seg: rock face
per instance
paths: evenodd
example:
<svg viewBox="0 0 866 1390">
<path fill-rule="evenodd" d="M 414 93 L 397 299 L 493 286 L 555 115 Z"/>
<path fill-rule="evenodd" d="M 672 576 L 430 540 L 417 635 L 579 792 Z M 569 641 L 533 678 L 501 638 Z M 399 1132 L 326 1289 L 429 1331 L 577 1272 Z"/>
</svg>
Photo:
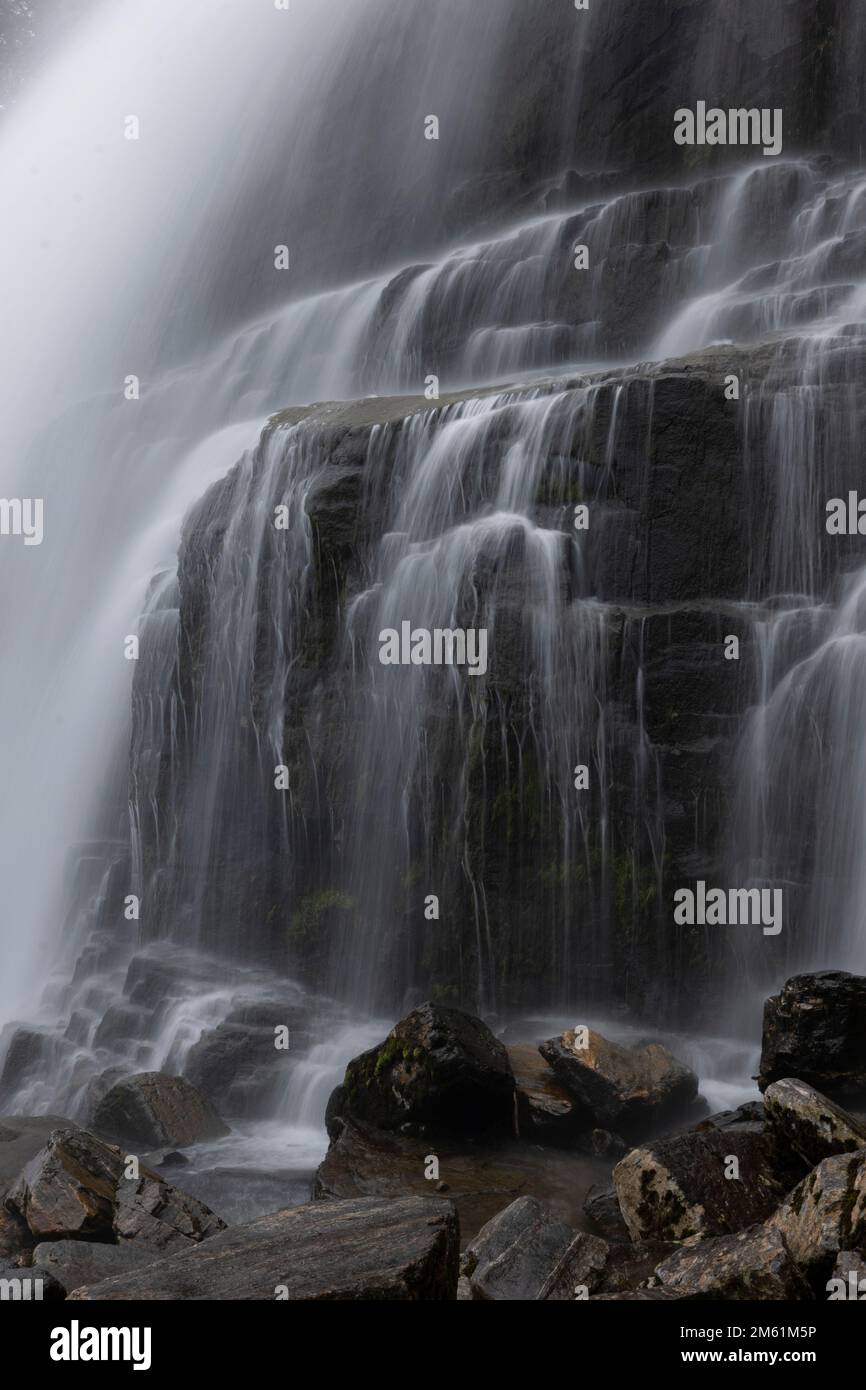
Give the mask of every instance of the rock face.
<svg viewBox="0 0 866 1390">
<path fill-rule="evenodd" d="M 578 1234 L 564 1223 L 553 1219 L 544 1205 L 531 1196 L 524 1196 L 508 1206 L 484 1226 L 467 1247 L 460 1265 L 468 1277 L 473 1298 L 482 1301 L 559 1300 L 574 1297 L 573 1286 L 577 1284 L 596 1285 L 609 1249 L 604 1241 L 590 1235 Z"/>
<path fill-rule="evenodd" d="M 348 1063 L 343 1088 L 342 1115 L 362 1120 L 386 1130 L 413 1123 L 465 1135 L 478 1135 L 491 1131 L 514 1132 L 514 1080 L 505 1048 L 479 1019 L 460 1011 L 426 1003 L 398 1023 L 384 1043 Z"/>
<path fill-rule="evenodd" d="M 177 1300 L 440 1301 L 456 1299 L 459 1252 L 458 1222 L 453 1208 L 446 1202 L 407 1198 L 399 1200 L 363 1199 L 355 1201 L 317 1203 L 276 1213 L 224 1232 L 186 1254 L 174 1256 L 148 1268 L 78 1289 L 70 1298 L 81 1300 Z"/>
<path fill-rule="evenodd" d="M 575 1032 L 567 1030 L 562 1036 L 543 1043 L 539 1050 L 559 1081 L 577 1101 L 585 1118 L 599 1125 L 634 1136 L 684 1111 L 697 1098 L 698 1078 L 659 1043 L 647 1043 L 635 1048 L 625 1048 L 611 1042 L 592 1030 L 588 1030 L 587 1047 L 575 1047 Z"/>
<path fill-rule="evenodd" d="M 134 1241 L 153 1251 L 174 1249 L 201 1241 L 225 1228 L 225 1223 L 203 1204 L 170 1186 L 145 1168 L 137 1179 L 125 1177 L 126 1155 L 119 1149 L 105 1144 L 84 1130 L 61 1130 L 54 1133 L 45 1147 L 30 1161 L 7 1196 L 7 1205 L 25 1221 L 32 1235 L 42 1243 L 73 1239 L 118 1242 Z"/>
<path fill-rule="evenodd" d="M 811 1166 L 832 1155 L 866 1148 L 866 1123 L 849 1114 L 813 1088 L 796 1079 L 787 1078 L 770 1084 L 765 1093 L 764 1103 L 770 1131 L 782 1146 L 786 1145 Z"/>
<path fill-rule="evenodd" d="M 101 1100 L 94 1111 L 93 1124 L 95 1129 L 118 1143 L 143 1149 L 166 1147 L 182 1148 L 204 1139 L 219 1137 L 229 1132 L 209 1101 L 186 1079 L 152 1071 L 132 1076 L 114 1085 Z"/>
<path fill-rule="evenodd" d="M 656 1238 L 681 1241 L 693 1236 L 715 1236 L 737 1232 L 768 1217 L 784 1195 L 786 1188 L 770 1167 L 768 1149 L 761 1136 L 747 1129 L 733 1128 L 695 1130 L 655 1141 L 631 1151 L 613 1170 L 613 1181 L 622 1214 L 634 1240 Z M 738 1160 L 739 1178 L 725 1176 L 731 1157 Z"/>
<path fill-rule="evenodd" d="M 523 1137 L 536 1138 L 541 1142 L 569 1144 L 581 1127 L 582 1109 L 574 1096 L 558 1081 L 554 1072 L 534 1044 L 518 1044 L 507 1047 L 508 1058 L 515 1077 L 518 1131 Z"/>
<path fill-rule="evenodd" d="M 866 1149 L 854 1153 L 836 1155 L 823 1160 L 792 1192 L 766 1224 L 781 1233 L 793 1258 L 800 1267 L 820 1279 L 827 1277 L 839 1252 L 844 1251 L 866 1254 Z"/>
<path fill-rule="evenodd" d="M 738 1300 L 779 1300 L 812 1298 L 811 1290 L 791 1256 L 779 1230 L 757 1226 L 730 1236 L 705 1240 L 682 1248 L 658 1265 L 656 1273 L 663 1287 L 683 1298 Z"/>
<path fill-rule="evenodd" d="M 159 1255 L 152 1250 L 136 1244 L 113 1245 L 81 1240 L 62 1240 L 37 1245 L 33 1253 L 34 1264 L 49 1272 L 66 1293 L 86 1284 L 91 1284 L 153 1262 Z"/>
<path fill-rule="evenodd" d="M 23 1168 L 43 1147 L 53 1132 L 59 1129 L 73 1130 L 78 1128 L 72 1121 L 58 1116 L 49 1115 L 40 1117 L 18 1116 L 5 1116 L 0 1119 L 0 1202 L 15 1181 Z"/>
<path fill-rule="evenodd" d="M 866 978 L 839 971 L 825 971 L 791 977 L 778 994 L 767 999 L 764 1009 L 763 1036 L 759 1080 L 762 1090 L 775 1081 L 793 1077 L 830 1094 L 866 1089 Z"/>
</svg>

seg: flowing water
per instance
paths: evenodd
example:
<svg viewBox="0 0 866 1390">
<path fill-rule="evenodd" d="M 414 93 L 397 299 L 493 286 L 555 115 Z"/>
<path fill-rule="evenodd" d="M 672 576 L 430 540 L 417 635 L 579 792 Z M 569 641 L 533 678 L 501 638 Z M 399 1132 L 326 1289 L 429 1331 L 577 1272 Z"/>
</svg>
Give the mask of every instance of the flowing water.
<svg viewBox="0 0 866 1390">
<path fill-rule="evenodd" d="M 5 762 L 0 828 L 3 940 L 0 1021 L 10 1021 L 3 1107 L 84 1115 L 114 1077 L 140 1069 L 186 1070 L 201 1036 L 257 1009 L 292 1022 L 297 1040 L 285 1065 L 247 1078 L 252 1109 L 197 1165 L 308 1171 L 321 1149 L 323 1105 L 347 1058 L 378 1040 L 412 995 L 420 951 L 401 918 L 394 884 L 434 884 L 468 905 L 479 1010 L 498 1020 L 505 973 L 525 970 L 543 937 L 548 976 L 539 1028 L 581 993 L 604 1003 L 617 899 L 660 885 L 665 854 L 664 790 L 644 719 L 644 617 L 634 608 L 636 735 L 629 735 L 638 849 L 624 879 L 611 854 L 611 769 L 624 740 L 607 696 L 612 632 L 623 611 L 593 594 L 576 504 L 606 497 L 625 433 L 635 366 L 727 343 L 767 340 L 771 367 L 740 407 L 743 448 L 767 454 L 773 485 L 749 518 L 755 577 L 741 604 L 753 620 L 761 667 L 737 756 L 730 882 L 789 884 L 799 923 L 774 952 L 740 962 L 753 996 L 787 969 L 825 964 L 864 969 L 863 710 L 866 578 L 836 579 L 812 520 L 860 445 L 857 400 L 866 313 L 866 179 L 818 160 L 785 160 L 648 189 L 562 184 L 590 28 L 573 37 L 570 74 L 542 178 L 493 220 L 476 206 L 461 219 L 451 194 L 488 169 L 516 0 L 480 6 L 400 0 L 293 0 L 291 19 L 244 3 L 113 2 L 98 7 L 0 129 L 4 319 L 15 324 L 0 357 L 3 494 L 45 498 L 46 539 L 38 549 L 3 542 L 0 700 Z M 339 612 L 340 707 L 319 712 L 351 729 L 336 794 L 317 758 L 285 743 L 313 617 L 314 538 L 307 509 L 333 448 L 334 419 L 321 411 L 262 429 L 271 412 L 316 401 L 423 391 L 431 376 L 462 398 L 403 410 L 371 429 L 365 467 L 380 524 L 365 548 L 366 584 Z M 509 847 L 514 876 L 536 875 L 539 905 L 511 960 L 500 961 L 486 867 L 500 788 L 478 786 L 478 749 L 493 747 L 516 776 L 515 811 L 537 840 Z M 479 676 L 382 668 L 376 638 L 408 617 L 420 628 L 486 628 L 492 668 Z M 325 862 L 326 911 L 353 913 L 332 938 L 321 995 L 298 983 L 279 938 Z M 719 1104 L 747 1093 L 754 1059 L 746 1042 L 675 1040 L 695 1060 Z M 205 566 L 196 650 L 182 627 L 178 545 Z M 604 470 L 585 465 L 606 374 L 614 386 Z M 261 779 L 305 756 L 304 793 L 263 799 Z M 574 924 L 569 881 L 542 854 L 595 885 L 594 913 Z M 127 893 L 146 904 L 140 923 L 116 930 Z M 424 119 L 440 111 L 449 139 L 424 143 Z M 575 764 L 591 767 L 593 798 L 574 797 Z M 575 279 L 575 245 L 589 248 L 591 271 Z M 275 246 L 291 250 L 290 276 L 274 271 Z M 140 636 L 141 660 L 123 660 L 127 635 Z M 122 138 L 130 112 L 141 119 L 140 141 Z M 129 374 L 141 378 L 141 399 L 123 398 Z"/>
</svg>

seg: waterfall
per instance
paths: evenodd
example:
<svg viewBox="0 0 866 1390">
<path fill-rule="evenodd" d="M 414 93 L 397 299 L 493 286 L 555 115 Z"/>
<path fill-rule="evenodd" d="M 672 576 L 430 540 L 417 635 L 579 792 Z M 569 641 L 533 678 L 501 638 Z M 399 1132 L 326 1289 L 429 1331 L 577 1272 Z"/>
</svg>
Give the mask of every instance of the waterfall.
<svg viewBox="0 0 866 1390">
<path fill-rule="evenodd" d="M 275 1017 L 292 1021 L 293 1054 L 275 1071 L 259 1066 L 229 1096 L 234 1118 L 292 1124 L 308 1157 L 329 1088 L 347 1058 L 428 995 L 501 1020 L 517 1009 L 635 1011 L 675 1029 L 808 965 L 863 968 L 862 673 L 866 583 L 855 538 L 836 544 L 822 527 L 824 502 L 857 486 L 866 304 L 866 180 L 843 108 L 822 85 L 813 128 L 843 153 L 675 159 L 666 104 L 637 122 L 621 34 L 636 25 L 656 72 L 660 16 L 624 0 L 583 16 L 541 0 L 294 0 L 289 13 L 236 0 L 99 2 L 0 126 L 4 309 L 16 326 L 0 355 L 3 493 L 45 499 L 44 545 L 0 544 L 4 794 L 0 816 L 4 967 L 0 988 L 2 1105 L 86 1116 L 114 1078 L 147 1067 L 201 1073 L 207 1039 Z M 692 937 L 671 928 L 671 889 L 715 871 L 734 886 L 785 885 L 787 928 L 778 942 Z M 755 54 L 719 37 L 755 27 L 754 6 L 713 4 L 713 37 L 687 11 L 673 69 L 698 98 L 767 76 Z M 484 667 L 382 664 L 382 633 L 485 633 Z M 717 539 L 663 531 L 687 487 L 695 510 L 720 478 L 743 508 Z M 685 469 L 700 408 L 725 432 L 716 475 Z M 787 56 L 772 80 L 785 84 L 807 22 L 771 0 Z M 743 673 L 726 682 L 710 661 L 733 626 L 744 633 Z M 863 69 L 848 55 L 840 65 L 850 106 Z M 719 380 L 737 374 L 741 398 L 719 407 Z"/>
</svg>

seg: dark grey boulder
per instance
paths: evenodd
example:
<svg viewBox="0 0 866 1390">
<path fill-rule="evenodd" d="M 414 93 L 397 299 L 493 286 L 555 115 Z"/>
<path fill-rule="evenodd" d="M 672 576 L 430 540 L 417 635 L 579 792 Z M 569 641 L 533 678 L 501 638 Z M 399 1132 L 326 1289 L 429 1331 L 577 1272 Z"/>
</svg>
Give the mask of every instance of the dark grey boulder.
<svg viewBox="0 0 866 1390">
<path fill-rule="evenodd" d="M 151 1249 L 134 1243 L 118 1245 L 78 1240 L 63 1240 L 38 1244 L 33 1253 L 34 1263 L 50 1273 L 57 1282 L 68 1293 L 82 1285 L 95 1282 L 153 1262 L 159 1255 Z"/>
<path fill-rule="evenodd" d="M 253 1301 L 454 1301 L 458 1290 L 459 1234 L 456 1214 L 448 1202 L 418 1198 L 393 1199 L 369 1199 L 315 1203 L 262 1217 L 249 1225 L 229 1229 L 185 1254 L 172 1256 L 145 1269 L 75 1290 L 69 1300 L 193 1301 L 210 1300 Z"/>
<path fill-rule="evenodd" d="M 762 1050 L 758 1083 L 763 1091 L 773 1081 L 794 1077 L 830 1095 L 866 1091 L 866 978 L 841 971 L 826 971 L 790 977 L 778 995 L 767 998 L 764 1008 Z"/>
<path fill-rule="evenodd" d="M 225 1228 L 225 1223 L 202 1203 L 164 1182 L 157 1174 L 139 1166 L 139 1177 L 127 1177 L 128 1161 L 122 1150 L 106 1144 L 84 1130 L 61 1130 L 54 1133 L 42 1150 L 30 1161 L 7 1196 L 7 1205 L 25 1221 L 33 1237 L 44 1242 L 74 1239 L 114 1242 L 135 1241 L 156 1252 L 197 1242 Z"/>
<path fill-rule="evenodd" d="M 820 1280 L 828 1276 L 839 1253 L 845 1251 L 866 1254 L 866 1149 L 853 1153 L 835 1155 L 825 1159 L 797 1186 L 767 1222 L 768 1227 L 780 1231 L 797 1265 Z"/>
<path fill-rule="evenodd" d="M 680 1248 L 657 1267 L 656 1274 L 663 1288 L 683 1298 L 733 1300 L 766 1300 L 811 1299 L 812 1292 L 793 1259 L 779 1231 L 763 1226 L 757 1226 L 733 1235 L 705 1240 Z"/>
<path fill-rule="evenodd" d="M 768 1149 L 762 1137 L 747 1130 L 694 1130 L 650 1142 L 630 1152 L 613 1170 L 613 1181 L 620 1208 L 633 1239 L 684 1240 L 695 1235 L 708 1236 L 734 1233 L 767 1218 L 788 1190 L 770 1165 Z M 725 1177 L 726 1171 L 735 1171 L 729 1159 L 737 1158 L 740 1177 Z"/>
<path fill-rule="evenodd" d="M 137 1074 L 115 1084 L 98 1103 L 93 1116 L 93 1129 L 116 1143 L 145 1150 L 165 1147 L 182 1148 L 205 1139 L 220 1137 L 230 1132 L 209 1101 L 185 1078 L 152 1072 Z"/>
<path fill-rule="evenodd" d="M 77 1128 L 73 1121 L 60 1116 L 50 1115 L 36 1117 L 14 1115 L 0 1117 L 0 1201 L 19 1176 L 22 1169 L 43 1147 L 53 1132 L 59 1129 L 73 1130 Z"/>
<path fill-rule="evenodd" d="M 603 1186 L 599 1184 L 594 1184 L 589 1190 L 583 1204 L 584 1212 L 607 1240 L 619 1242 L 630 1241 L 631 1236 L 621 1211 L 615 1189 L 611 1186 Z"/>
<path fill-rule="evenodd" d="M 788 1078 L 769 1084 L 764 1099 L 768 1129 L 780 1147 L 787 1146 L 811 1166 L 834 1154 L 866 1148 L 866 1123 L 847 1112 L 809 1085 L 794 1078 Z"/>
<path fill-rule="evenodd" d="M 514 1132 L 514 1079 L 504 1046 L 479 1019 L 461 1011 L 426 1002 L 398 1023 L 383 1043 L 350 1062 L 345 1073 L 341 1117 L 359 1119 L 386 1130 L 413 1123 L 471 1136 L 494 1130 Z"/>
<path fill-rule="evenodd" d="M 634 1048 L 621 1047 L 589 1029 L 586 1047 L 578 1046 L 575 1031 L 569 1030 L 560 1036 L 541 1044 L 539 1050 L 562 1085 L 576 1100 L 584 1120 L 594 1125 L 633 1137 L 688 1111 L 697 1098 L 698 1080 L 694 1073 L 659 1043 L 646 1043 Z"/>
<path fill-rule="evenodd" d="M 562 1297 L 573 1298 L 574 1285 L 594 1286 L 604 1265 L 608 1248 L 606 1242 L 596 1237 L 577 1233 L 564 1223 L 553 1218 L 546 1207 L 534 1197 L 523 1196 L 500 1212 L 480 1230 L 467 1247 L 462 1260 L 462 1270 L 468 1276 L 473 1298 L 482 1301 L 559 1301 Z"/>
</svg>

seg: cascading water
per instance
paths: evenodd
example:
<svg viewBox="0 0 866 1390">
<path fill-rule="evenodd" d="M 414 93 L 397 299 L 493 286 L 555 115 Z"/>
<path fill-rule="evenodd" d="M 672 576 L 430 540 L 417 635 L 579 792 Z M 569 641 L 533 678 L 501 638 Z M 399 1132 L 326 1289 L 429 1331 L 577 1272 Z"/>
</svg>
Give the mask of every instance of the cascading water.
<svg viewBox="0 0 866 1390">
<path fill-rule="evenodd" d="M 234 1 L 103 4 L 0 131 L 6 311 L 20 326 L 0 362 L 6 494 L 45 497 L 45 545 L 2 549 L 4 669 L 0 691 L 6 758 L 0 849 L 6 930 L 0 1020 L 37 1019 L 7 1032 L 2 1104 L 83 1116 L 118 1075 L 163 1067 L 207 1081 L 208 1041 L 286 1021 L 296 1041 L 284 1067 L 256 1051 L 231 1101 L 239 1127 L 270 1115 L 275 1147 L 296 1146 L 289 1168 L 310 1167 L 328 1091 L 346 1059 L 382 1036 L 395 1012 L 427 992 L 499 1016 L 519 1005 L 676 1008 L 694 944 L 669 935 L 670 802 L 685 799 L 664 749 L 678 712 L 651 710 L 654 625 L 677 622 L 678 605 L 633 594 L 639 563 L 623 521 L 648 506 L 657 362 L 741 343 L 766 345 L 760 381 L 738 407 L 743 460 L 756 490 L 749 525 L 750 591 L 722 596 L 748 618 L 761 664 L 734 764 L 730 881 L 789 884 L 796 929 L 748 967 L 751 984 L 777 981 L 782 965 L 862 966 L 861 685 L 865 620 L 862 575 L 845 582 L 813 520 L 859 450 L 866 189 L 862 174 L 814 158 L 716 170 L 636 189 L 613 166 L 577 171 L 574 133 L 596 20 L 583 15 L 555 56 L 567 80 L 546 124 L 510 112 L 509 70 L 524 38 L 543 49 L 554 20 L 537 5 L 374 0 L 293 3 L 290 19 Z M 419 629 L 484 629 L 491 659 L 483 673 L 381 665 L 380 634 L 407 621 Z M 713 1045 L 720 1096 L 746 1072 L 740 1048 Z M 403 391 L 416 398 L 342 408 L 308 403 Z M 657 979 L 637 980 L 655 945 L 637 941 L 636 920 L 659 934 Z M 219 1143 L 208 1160 L 231 1166 L 236 1140 Z M 289 248 L 291 276 L 274 271 L 274 247 Z M 423 139 L 429 112 L 442 120 L 439 142 Z M 127 634 L 140 639 L 138 663 L 123 661 Z M 141 120 L 140 140 L 123 140 L 130 112 Z M 140 921 L 123 918 L 129 894 L 142 902 Z M 140 378 L 140 399 L 123 399 L 129 376 Z M 589 272 L 575 270 L 576 246 L 588 249 Z M 596 531 L 575 525 L 588 504 Z M 723 61 L 703 51 L 702 73 Z"/>
</svg>

